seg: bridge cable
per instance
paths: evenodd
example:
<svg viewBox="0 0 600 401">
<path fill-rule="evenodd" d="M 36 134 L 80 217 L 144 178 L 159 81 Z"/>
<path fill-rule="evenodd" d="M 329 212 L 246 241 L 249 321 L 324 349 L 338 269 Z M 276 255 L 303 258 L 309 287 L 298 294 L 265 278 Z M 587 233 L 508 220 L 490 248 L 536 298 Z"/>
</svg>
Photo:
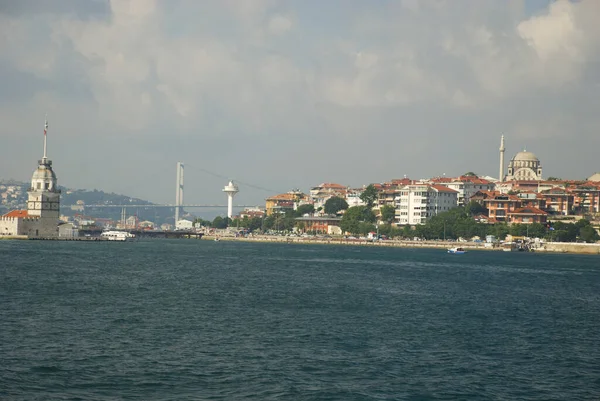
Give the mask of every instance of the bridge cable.
<svg viewBox="0 0 600 401">
<path fill-rule="evenodd" d="M 235 179 L 234 182 L 256 189 L 272 193 L 282 193 L 286 191 L 278 191 L 260 186 L 252 184 L 239 180 Z M 197 166 L 191 165 L 192 169 L 198 170 L 218 178 L 222 178 L 226 180 L 230 180 L 231 178 L 222 175 L 208 170 Z M 185 163 L 183 164 L 187 167 L 190 164 Z"/>
</svg>

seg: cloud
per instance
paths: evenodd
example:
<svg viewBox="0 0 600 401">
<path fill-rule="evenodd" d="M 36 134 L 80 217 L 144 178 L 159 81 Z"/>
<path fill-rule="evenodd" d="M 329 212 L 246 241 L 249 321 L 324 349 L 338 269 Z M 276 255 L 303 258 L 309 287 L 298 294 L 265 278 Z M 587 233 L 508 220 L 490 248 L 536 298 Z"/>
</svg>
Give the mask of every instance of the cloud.
<svg viewBox="0 0 600 401">
<path fill-rule="evenodd" d="M 271 17 L 268 24 L 268 28 L 269 32 L 275 35 L 281 35 L 291 30 L 293 26 L 292 20 L 288 17 L 280 15 L 276 15 Z"/>
<path fill-rule="evenodd" d="M 130 145 L 120 170 L 132 171 L 105 183 L 125 192 L 149 154 L 159 162 L 149 168 L 168 194 L 173 175 L 159 164 L 198 159 L 208 166 L 227 165 L 228 173 L 243 172 L 242 180 L 272 188 L 302 187 L 330 179 L 353 185 L 388 179 L 404 173 L 426 176 L 440 171 L 462 173 L 462 169 L 495 172 L 496 137 L 503 133 L 514 147 L 522 140 L 542 158 L 559 155 L 553 143 L 568 135 L 583 148 L 598 145 L 596 117 L 600 31 L 594 17 L 600 13 L 600 3 L 593 0 L 543 2 L 536 8 L 523 1 L 423 1 L 384 2 L 374 5 L 352 0 L 327 3 L 260 0 L 214 2 L 129 0 L 79 2 L 60 0 L 53 7 L 33 1 L 0 2 L 0 72 L 7 88 L 0 94 L 0 114 L 7 123 L 0 131 L 0 139 L 28 130 L 31 117 L 49 112 L 74 150 L 87 148 L 81 140 L 106 141 L 106 151 L 122 148 L 121 139 Z M 4 155 L 0 167 L 14 176 L 29 166 Z M 89 172 L 85 177 L 69 170 L 66 176 L 75 185 L 90 186 L 86 179 L 105 180 Z M 557 174 L 585 175 L 584 169 L 597 170 L 592 159 Z M 465 142 L 484 147 L 457 162 L 456 153 L 465 153 Z M 81 164 L 85 158 L 64 152 L 58 156 Z M 370 145 L 369 153 L 379 160 L 371 165 L 362 155 Z M 154 186 L 133 195 L 156 196 Z M 29 147 L 31 138 L 14 144 Z M 207 150 L 208 144 L 225 148 Z M 253 192 L 254 200 L 266 195 Z"/>
</svg>

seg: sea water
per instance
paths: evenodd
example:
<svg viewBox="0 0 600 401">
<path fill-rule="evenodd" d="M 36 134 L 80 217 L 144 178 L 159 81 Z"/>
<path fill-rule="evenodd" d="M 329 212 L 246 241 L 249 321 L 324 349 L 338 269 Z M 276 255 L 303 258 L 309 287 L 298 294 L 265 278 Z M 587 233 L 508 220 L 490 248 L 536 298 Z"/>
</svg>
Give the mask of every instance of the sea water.
<svg viewBox="0 0 600 401">
<path fill-rule="evenodd" d="M 141 241 L 133 243 L 21 241 L 0 241 L 0 400 L 492 400 L 599 400 L 600 394 L 600 258 L 596 256 L 474 251 L 463 255 L 448 255 L 445 250 L 202 241 L 190 239 Z"/>
</svg>

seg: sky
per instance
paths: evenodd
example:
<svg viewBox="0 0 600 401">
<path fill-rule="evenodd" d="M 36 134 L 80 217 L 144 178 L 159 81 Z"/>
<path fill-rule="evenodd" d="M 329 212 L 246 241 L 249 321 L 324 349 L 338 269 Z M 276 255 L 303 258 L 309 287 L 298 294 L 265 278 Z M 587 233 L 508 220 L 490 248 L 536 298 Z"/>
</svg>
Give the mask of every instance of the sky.
<svg viewBox="0 0 600 401">
<path fill-rule="evenodd" d="M 264 204 L 265 197 L 297 188 L 304 191 L 325 181 L 356 187 L 406 176 L 414 179 L 470 172 L 498 176 L 500 135 L 506 135 L 506 160 L 525 148 L 539 156 L 546 176 L 581 179 L 600 171 L 600 23 L 600 0 L 535 0 L 329 0 L 213 0 L 0 0 L 0 177 L 29 180 L 42 151 L 44 116 L 48 113 L 48 151 L 61 185 L 72 188 L 100 189 L 163 203 L 174 203 L 177 161 L 185 163 L 185 203 L 226 203 L 222 189 L 230 178 L 241 182 L 236 204 Z"/>
</svg>

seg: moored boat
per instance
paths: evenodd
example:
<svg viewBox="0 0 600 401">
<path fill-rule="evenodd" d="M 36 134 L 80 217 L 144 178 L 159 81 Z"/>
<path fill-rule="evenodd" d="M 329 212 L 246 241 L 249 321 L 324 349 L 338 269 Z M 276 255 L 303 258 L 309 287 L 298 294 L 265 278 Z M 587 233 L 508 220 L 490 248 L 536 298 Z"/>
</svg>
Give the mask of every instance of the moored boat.
<svg viewBox="0 0 600 401">
<path fill-rule="evenodd" d="M 464 248 L 460 247 L 455 247 L 448 249 L 448 253 L 453 254 L 462 254 L 466 253 L 466 249 L 465 251 Z"/>
</svg>

